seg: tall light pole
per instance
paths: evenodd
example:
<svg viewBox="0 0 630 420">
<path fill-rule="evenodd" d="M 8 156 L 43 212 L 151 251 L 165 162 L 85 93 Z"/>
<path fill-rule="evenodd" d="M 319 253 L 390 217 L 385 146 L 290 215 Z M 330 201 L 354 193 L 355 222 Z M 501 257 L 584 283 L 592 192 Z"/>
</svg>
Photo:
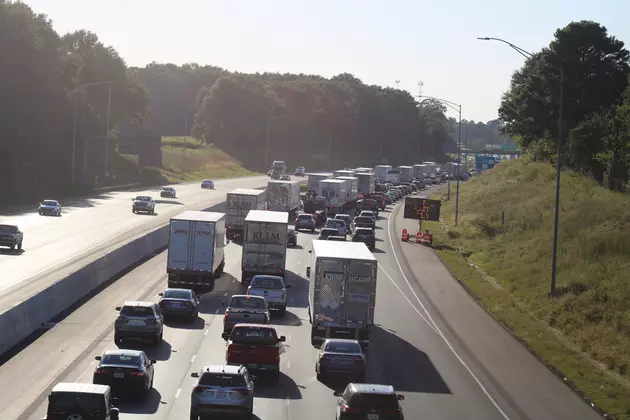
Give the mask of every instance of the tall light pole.
<svg viewBox="0 0 630 420">
<path fill-rule="evenodd" d="M 563 67 L 559 67 L 549 64 L 558 70 L 560 79 L 559 94 L 558 129 L 556 145 L 557 151 L 556 180 L 555 202 L 554 217 L 553 238 L 552 261 L 552 268 L 550 286 L 550 295 L 555 297 L 556 291 L 557 258 L 559 223 L 560 187 L 561 166 L 563 111 L 563 106 L 564 94 L 563 90 L 564 80 L 564 71 Z M 479 37 L 478 40 L 491 41 L 497 41 L 506 44 L 523 56 L 529 59 L 533 57 L 533 54 L 505 40 L 499 38 L 485 37 Z"/>
<path fill-rule="evenodd" d="M 76 144 L 77 120 L 77 102 L 76 90 L 102 85 L 108 85 L 108 101 L 106 123 L 106 137 L 105 160 L 105 172 L 107 175 L 108 163 L 108 148 L 109 130 L 110 120 L 111 98 L 111 87 L 113 83 L 104 81 L 102 82 L 94 82 L 88 83 L 78 86 L 73 90 L 75 91 L 74 98 L 74 107 L 73 130 L 72 153 L 71 176 L 71 182 L 73 186 L 75 183 L 75 166 Z M 86 164 L 84 157 L 84 165 Z M 86 168 L 84 168 L 85 173 Z"/>
<path fill-rule="evenodd" d="M 457 161 L 458 165 L 457 169 L 456 198 L 455 221 L 455 227 L 458 223 L 459 205 L 460 178 L 461 170 L 460 172 L 461 158 L 461 118 L 462 114 L 461 111 L 462 105 L 447 100 L 435 97 L 424 95 L 420 95 L 420 98 L 425 98 L 435 100 L 449 107 L 457 112 L 459 116 L 458 131 L 458 157 Z M 447 177 L 448 179 L 448 191 L 447 195 L 449 201 L 450 199 L 450 170 Z"/>
<path fill-rule="evenodd" d="M 197 109 L 197 105 L 189 105 L 186 109 L 184 117 L 184 142 L 182 158 L 182 172 L 181 176 L 183 180 L 185 177 L 185 160 L 187 148 L 187 138 L 189 135 L 189 130 L 188 119 L 189 111 L 192 109 Z"/>
<path fill-rule="evenodd" d="M 272 112 L 272 116 L 268 121 L 266 133 L 265 156 L 264 161 L 265 167 L 265 171 L 269 171 L 268 158 L 270 142 L 271 130 L 274 122 L 287 118 L 287 116 L 273 116 L 273 110 Z M 274 109 L 275 111 L 275 106 Z"/>
<path fill-rule="evenodd" d="M 397 91 L 399 88 L 400 80 L 396 80 L 395 82 L 396 86 Z"/>
</svg>

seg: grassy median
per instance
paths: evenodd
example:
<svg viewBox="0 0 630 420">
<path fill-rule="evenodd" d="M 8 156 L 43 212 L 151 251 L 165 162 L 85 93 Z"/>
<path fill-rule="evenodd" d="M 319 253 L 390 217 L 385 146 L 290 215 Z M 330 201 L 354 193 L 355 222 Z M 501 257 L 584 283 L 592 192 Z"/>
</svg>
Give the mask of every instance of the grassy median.
<svg viewBox="0 0 630 420">
<path fill-rule="evenodd" d="M 564 171 L 562 175 L 558 260 L 557 297 L 549 298 L 555 182 L 555 168 L 523 158 L 505 163 L 461 185 L 459 226 L 454 227 L 454 187 L 451 200 L 446 202 L 446 189 L 436 194 L 442 201 L 442 229 L 434 229 L 438 255 L 474 297 L 550 367 L 558 372 L 580 393 L 613 418 L 630 419 L 630 238 L 630 195 L 610 192 L 582 175 Z"/>
</svg>

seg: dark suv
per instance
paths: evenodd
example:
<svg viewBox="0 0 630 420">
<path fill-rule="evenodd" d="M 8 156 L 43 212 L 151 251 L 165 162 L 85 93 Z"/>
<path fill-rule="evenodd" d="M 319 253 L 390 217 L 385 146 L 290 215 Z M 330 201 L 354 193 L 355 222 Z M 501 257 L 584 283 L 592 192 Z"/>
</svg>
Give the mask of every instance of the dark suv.
<svg viewBox="0 0 630 420">
<path fill-rule="evenodd" d="M 95 420 L 119 420 L 119 410 L 113 406 L 110 386 L 105 385 L 101 385 L 77 383 L 58 383 L 52 390 L 48 398 L 48 405 L 46 417 L 42 420 L 92 419 Z"/>
<path fill-rule="evenodd" d="M 361 227 L 356 229 L 352 237 L 352 242 L 362 242 L 366 244 L 371 251 L 375 251 L 375 246 L 376 238 L 374 232 L 371 228 Z"/>
<path fill-rule="evenodd" d="M 404 396 L 396 393 L 394 389 L 391 385 L 368 384 L 358 383 L 349 383 L 343 392 L 336 391 L 334 395 L 341 398 L 338 399 L 336 418 L 338 420 L 345 420 L 363 418 L 383 420 L 404 420 L 404 413 L 398 401 L 404 400 Z"/>
<path fill-rule="evenodd" d="M 119 311 L 119 315 L 115 322 L 114 337 L 115 344 L 120 345 L 126 339 L 151 339 L 156 346 L 162 342 L 164 318 L 156 303 L 151 302 L 131 301 L 126 301 L 122 307 L 117 307 L 116 310 Z"/>
</svg>

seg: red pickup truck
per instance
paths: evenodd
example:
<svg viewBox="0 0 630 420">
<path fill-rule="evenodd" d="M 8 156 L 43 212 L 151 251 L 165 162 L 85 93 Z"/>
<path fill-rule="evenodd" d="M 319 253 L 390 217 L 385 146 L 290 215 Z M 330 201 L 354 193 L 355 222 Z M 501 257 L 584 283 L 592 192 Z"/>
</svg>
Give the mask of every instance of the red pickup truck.
<svg viewBox="0 0 630 420">
<path fill-rule="evenodd" d="M 286 351 L 282 343 L 286 341 L 284 336 L 278 336 L 274 327 L 270 325 L 254 324 L 241 323 L 234 326 L 231 332 L 225 332 L 222 336 L 227 342 L 226 362 L 229 364 L 241 364 L 247 367 L 249 371 L 256 375 L 269 375 L 276 384 L 280 376 L 280 355 Z"/>
</svg>

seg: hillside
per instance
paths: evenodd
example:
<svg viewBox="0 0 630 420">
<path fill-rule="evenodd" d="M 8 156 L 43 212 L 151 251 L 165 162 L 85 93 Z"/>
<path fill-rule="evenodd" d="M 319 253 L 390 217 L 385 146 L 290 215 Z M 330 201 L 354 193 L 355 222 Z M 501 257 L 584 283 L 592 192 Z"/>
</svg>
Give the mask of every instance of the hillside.
<svg viewBox="0 0 630 420">
<path fill-rule="evenodd" d="M 503 322 L 537 354 L 566 377 L 578 391 L 584 394 L 603 410 L 620 418 L 630 418 L 630 271 L 630 195 L 612 192 L 597 185 L 594 181 L 576 173 L 565 171 L 562 175 L 557 284 L 560 295 L 554 299 L 548 298 L 551 268 L 555 177 L 555 169 L 547 164 L 534 163 L 525 158 L 506 162 L 466 183 L 461 184 L 459 227 L 453 227 L 455 200 L 446 203 L 446 191 L 439 193 L 442 203 L 443 230 L 433 226 L 437 244 L 444 245 L 438 253 L 447 266 L 481 303 Z"/>
</svg>

